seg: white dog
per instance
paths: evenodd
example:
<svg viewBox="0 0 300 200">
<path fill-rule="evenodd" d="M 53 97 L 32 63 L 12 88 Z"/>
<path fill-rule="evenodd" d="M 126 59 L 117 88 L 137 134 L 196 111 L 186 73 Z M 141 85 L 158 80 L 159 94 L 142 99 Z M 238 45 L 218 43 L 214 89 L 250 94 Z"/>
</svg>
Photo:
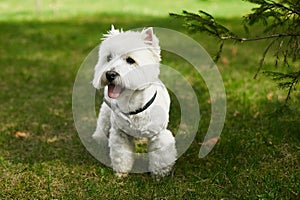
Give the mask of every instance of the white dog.
<svg viewBox="0 0 300 200">
<path fill-rule="evenodd" d="M 99 142 L 102 140 L 108 140 L 111 163 L 118 176 L 123 176 L 131 171 L 134 161 L 134 138 L 147 138 L 148 142 L 148 152 L 149 160 L 148 169 L 154 176 L 164 176 L 169 174 L 175 162 L 177 154 L 175 146 L 175 138 L 167 128 L 169 117 L 170 98 L 166 88 L 159 79 L 160 55 L 159 42 L 151 27 L 139 32 L 117 30 L 112 26 L 111 30 L 104 37 L 99 50 L 99 59 L 95 67 L 93 85 L 97 89 L 104 88 L 104 101 L 100 109 L 97 125 L 93 138 Z"/>
</svg>

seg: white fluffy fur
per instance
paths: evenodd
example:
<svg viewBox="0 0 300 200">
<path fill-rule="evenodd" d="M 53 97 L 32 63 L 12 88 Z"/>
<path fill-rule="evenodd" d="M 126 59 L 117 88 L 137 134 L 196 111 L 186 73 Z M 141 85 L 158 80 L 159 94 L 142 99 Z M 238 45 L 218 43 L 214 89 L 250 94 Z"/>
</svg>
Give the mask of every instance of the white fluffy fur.
<svg viewBox="0 0 300 200">
<path fill-rule="evenodd" d="M 104 97 L 107 102 L 102 104 L 98 118 L 96 130 L 92 137 L 102 144 L 109 143 L 111 163 L 117 174 L 125 174 L 131 171 L 134 161 L 133 157 L 134 151 L 133 138 L 148 138 L 149 169 L 154 175 L 163 176 L 167 175 L 170 171 L 175 162 L 177 154 L 175 146 L 175 139 L 172 134 L 167 128 L 169 117 L 170 98 L 166 88 L 158 78 L 159 73 L 160 49 L 158 39 L 153 33 L 152 27 L 139 32 L 129 31 L 125 32 L 117 30 L 113 28 L 105 35 L 99 50 L 99 59 L 94 72 L 93 86 L 98 89 L 104 88 Z M 112 82 L 125 88 L 118 98 L 113 99 L 108 97 L 108 81 L 105 75 L 106 71 L 115 71 L 120 75 Z M 153 96 L 157 92 L 154 102 L 144 111 L 134 115 L 128 115 L 127 113 L 143 107 Z M 135 64 L 130 64 L 125 61 L 129 56 L 135 60 Z"/>
</svg>

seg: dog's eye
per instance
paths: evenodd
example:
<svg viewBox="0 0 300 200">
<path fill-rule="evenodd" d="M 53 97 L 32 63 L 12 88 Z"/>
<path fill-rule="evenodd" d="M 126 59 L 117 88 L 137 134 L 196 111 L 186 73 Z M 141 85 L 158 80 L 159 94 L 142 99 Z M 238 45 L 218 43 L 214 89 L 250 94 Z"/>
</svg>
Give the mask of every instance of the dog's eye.
<svg viewBox="0 0 300 200">
<path fill-rule="evenodd" d="M 130 64 L 134 64 L 135 62 L 135 60 L 133 58 L 129 57 L 127 57 L 126 60 L 127 63 Z"/>
<path fill-rule="evenodd" d="M 112 59 L 112 55 L 111 54 L 106 57 L 107 62 L 110 62 Z"/>
</svg>

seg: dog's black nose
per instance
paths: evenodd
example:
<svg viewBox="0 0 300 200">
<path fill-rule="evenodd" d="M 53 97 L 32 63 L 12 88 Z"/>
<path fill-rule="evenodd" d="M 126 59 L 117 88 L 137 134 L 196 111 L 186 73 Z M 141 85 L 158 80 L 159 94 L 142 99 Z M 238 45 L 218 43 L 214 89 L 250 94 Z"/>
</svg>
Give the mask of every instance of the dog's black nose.
<svg viewBox="0 0 300 200">
<path fill-rule="evenodd" d="M 107 80 L 110 82 L 114 81 L 117 76 L 118 76 L 120 75 L 116 72 L 114 71 L 107 71 L 105 75 L 106 75 Z"/>
</svg>

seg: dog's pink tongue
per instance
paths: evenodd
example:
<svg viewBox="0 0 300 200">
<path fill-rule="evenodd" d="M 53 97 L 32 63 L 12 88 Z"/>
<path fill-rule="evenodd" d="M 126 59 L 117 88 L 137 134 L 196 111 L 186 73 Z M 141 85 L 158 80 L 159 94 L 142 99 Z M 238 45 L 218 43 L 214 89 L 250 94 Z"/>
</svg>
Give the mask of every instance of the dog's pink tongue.
<svg viewBox="0 0 300 200">
<path fill-rule="evenodd" d="M 108 86 L 108 96 L 111 98 L 116 98 L 120 95 L 122 88 L 121 86 L 111 84 L 109 85 Z"/>
</svg>

